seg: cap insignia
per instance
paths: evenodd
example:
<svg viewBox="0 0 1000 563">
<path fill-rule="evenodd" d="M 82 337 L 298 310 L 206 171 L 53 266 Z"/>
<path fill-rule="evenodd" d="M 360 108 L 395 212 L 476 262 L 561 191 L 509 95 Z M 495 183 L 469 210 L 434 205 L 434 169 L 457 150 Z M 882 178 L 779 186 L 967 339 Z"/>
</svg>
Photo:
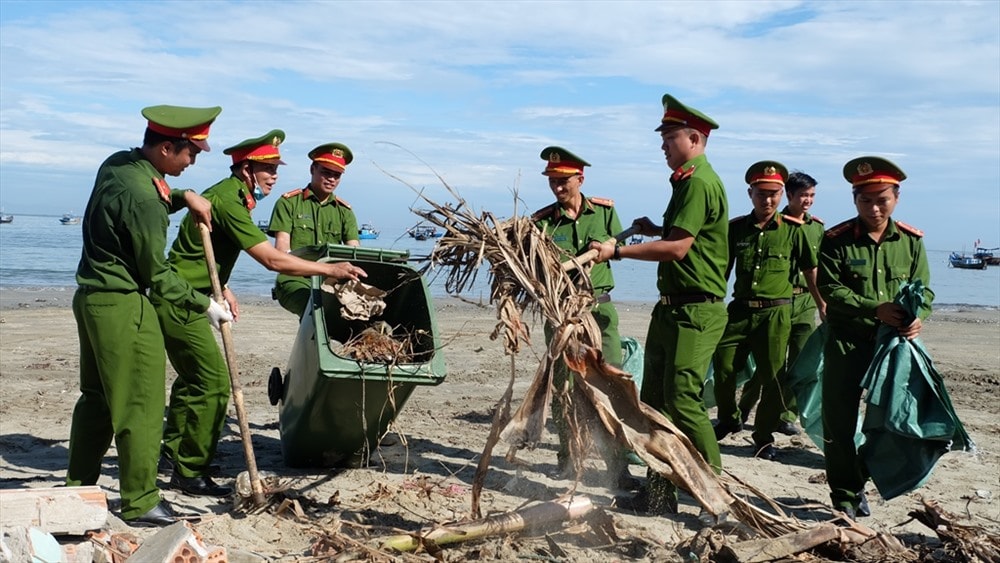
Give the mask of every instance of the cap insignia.
<svg viewBox="0 0 1000 563">
<path fill-rule="evenodd" d="M 859 174 L 864 176 L 869 175 L 873 173 L 873 168 L 870 163 L 866 162 L 861 162 L 858 166 L 857 170 Z"/>
<path fill-rule="evenodd" d="M 341 149 L 334 149 L 332 152 L 333 156 L 341 158 L 345 155 Z"/>
<path fill-rule="evenodd" d="M 561 162 L 561 158 L 560 154 L 556 152 L 552 152 L 549 156 L 549 161 L 553 163 L 559 163 Z"/>
<path fill-rule="evenodd" d="M 772 166 L 767 166 L 763 171 L 765 175 L 772 176 L 776 174 L 777 172 L 776 168 Z"/>
<path fill-rule="evenodd" d="M 276 147 L 280 145 L 281 143 L 281 139 L 277 136 L 276 136 L 272 138 L 271 145 Z"/>
</svg>

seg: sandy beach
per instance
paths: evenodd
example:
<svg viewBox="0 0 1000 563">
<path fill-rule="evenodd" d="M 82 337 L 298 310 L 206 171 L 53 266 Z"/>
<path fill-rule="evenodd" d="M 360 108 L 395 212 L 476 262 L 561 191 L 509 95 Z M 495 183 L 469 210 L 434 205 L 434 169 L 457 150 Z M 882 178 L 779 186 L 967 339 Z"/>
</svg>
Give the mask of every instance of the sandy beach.
<svg viewBox="0 0 1000 563">
<path fill-rule="evenodd" d="M 270 369 L 287 365 L 298 322 L 273 302 L 257 298 L 243 302 L 234 335 L 258 468 L 283 476 L 306 515 L 240 514 L 226 501 L 193 497 L 165 489 L 163 496 L 181 510 L 205 514 L 196 527 L 207 543 L 268 560 L 291 561 L 311 558 L 312 546 L 334 531 L 375 547 L 379 538 L 469 516 L 471 481 L 490 426 L 493 408 L 506 386 L 510 363 L 499 343 L 488 339 L 496 320 L 494 310 L 449 298 L 436 300 L 439 331 L 446 344 L 447 379 L 437 387 L 418 387 L 367 468 L 329 470 L 288 469 L 282 463 L 277 408 L 269 404 L 266 389 Z M 870 483 L 867 490 L 874 514 L 862 523 L 913 544 L 938 541 L 931 530 L 907 516 L 924 499 L 935 500 L 968 523 L 1000 531 L 1000 311 L 989 308 L 936 312 L 925 325 L 923 340 L 945 380 L 959 416 L 978 447 L 978 453 L 946 453 L 924 487 L 887 503 Z M 70 303 L 72 292 L 4 290 L 0 294 L 0 478 L 3 488 L 56 486 L 64 481 L 71 413 L 78 394 L 78 340 Z M 745 431 L 722 441 L 724 468 L 771 497 L 794 507 L 829 501 L 821 454 L 806 437 L 778 436 L 780 461 L 753 459 L 750 433 Z M 595 536 L 580 526 L 550 536 L 570 561 L 677 560 L 673 545 L 698 531 L 696 502 L 682 494 L 680 513 L 676 518 L 641 517 L 609 509 L 622 541 L 599 546 Z M 554 499 L 574 484 L 545 476 L 555 468 L 555 436 L 551 431 L 544 445 L 519 455 L 529 466 L 517 467 L 495 456 L 482 501 L 484 514 L 514 509 L 530 501 Z M 493 538 L 444 550 L 444 560 L 535 558 L 553 552 L 545 538 Z M 219 451 L 220 481 L 228 482 L 245 467 L 233 406 Z M 518 357 L 515 403 L 522 397 L 544 349 L 540 325 L 532 331 L 532 347 Z M 578 489 L 599 506 L 608 507 L 617 491 L 603 485 L 603 463 L 594 457 Z M 651 305 L 619 305 L 622 334 L 644 340 Z M 106 490 L 113 509 L 117 508 L 117 466 L 113 446 L 99 484 Z M 801 508 L 791 513 L 803 520 L 827 519 L 823 511 Z M 646 469 L 632 466 L 633 475 L 644 478 Z M 167 388 L 174 374 L 168 366 Z M 112 518 L 112 527 L 126 528 Z M 153 531 L 135 530 L 141 537 Z"/>
</svg>

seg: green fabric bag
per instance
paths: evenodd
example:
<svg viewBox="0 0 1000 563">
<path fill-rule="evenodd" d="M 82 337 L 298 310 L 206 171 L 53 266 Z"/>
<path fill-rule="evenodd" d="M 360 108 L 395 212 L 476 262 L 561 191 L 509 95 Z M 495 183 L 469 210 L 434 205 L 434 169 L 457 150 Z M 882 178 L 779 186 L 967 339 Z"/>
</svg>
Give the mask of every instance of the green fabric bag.
<svg viewBox="0 0 1000 563">
<path fill-rule="evenodd" d="M 974 451 L 975 446 L 957 416 L 943 381 L 920 339 L 908 340 L 899 336 L 896 329 L 883 325 L 877 331 L 875 356 L 861 384 L 866 391 L 865 398 L 867 405 L 863 427 L 865 442 L 859 453 L 882 497 L 888 500 L 920 487 L 928 479 L 937 460 L 949 450 Z M 923 301 L 923 281 L 915 280 L 902 287 L 895 300 L 914 318 Z"/>
<path fill-rule="evenodd" d="M 714 389 L 714 360 L 709 366 L 705 379 L 703 391 L 703 396 L 706 408 L 711 408 L 717 406 L 716 396 Z M 736 389 L 739 390 L 752 378 L 756 369 L 756 364 L 753 355 L 749 353 L 745 366 L 737 375 Z"/>
<path fill-rule="evenodd" d="M 637 389 L 641 390 L 644 366 L 644 352 L 642 347 L 636 339 L 631 337 L 621 337 L 622 356 L 623 360 L 622 370 L 632 375 L 632 377 Z"/>
<path fill-rule="evenodd" d="M 820 450 L 824 452 L 822 413 L 822 383 L 824 360 L 824 349 L 830 331 L 824 322 L 813 331 L 787 373 L 787 384 L 796 397 L 801 427 Z M 862 437 L 858 433 L 854 442 L 860 443 Z"/>
</svg>

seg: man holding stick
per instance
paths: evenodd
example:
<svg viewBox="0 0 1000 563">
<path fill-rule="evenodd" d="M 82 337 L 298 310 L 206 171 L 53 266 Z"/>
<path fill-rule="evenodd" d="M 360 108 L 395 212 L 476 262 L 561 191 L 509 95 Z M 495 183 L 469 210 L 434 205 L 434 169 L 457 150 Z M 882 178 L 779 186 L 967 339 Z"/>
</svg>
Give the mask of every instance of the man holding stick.
<svg viewBox="0 0 1000 563">
<path fill-rule="evenodd" d="M 209 201 L 191 191 L 171 190 L 163 176 L 179 176 L 201 152 L 211 150 L 207 142 L 210 127 L 222 108 L 193 108 L 163 105 L 144 108 L 141 114 L 148 120 L 142 147 L 114 153 L 100 166 L 83 220 L 83 248 L 76 276 L 79 287 L 72 300 L 80 342 L 80 397 L 73 412 L 66 482 L 68 486 L 95 485 L 100 475 L 102 459 L 114 437 L 118 454 L 122 519 L 132 525 L 168 526 L 176 517 L 157 489 L 157 458 L 162 432 L 165 369 L 164 340 L 147 292 L 159 294 L 163 301 L 206 324 L 232 319 L 222 306 L 200 293 L 168 267 L 164 258 L 169 214 L 187 205 L 189 222 L 209 223 L 211 214 Z"/>
<path fill-rule="evenodd" d="M 216 484 L 207 473 L 224 424 L 231 389 L 227 365 L 205 318 L 191 315 L 155 293 L 152 298 L 163 332 L 168 356 L 178 375 L 172 387 L 163 439 L 163 456 L 174 466 L 169 486 L 192 495 L 225 496 L 232 492 L 230 488 Z M 224 150 L 232 158 L 231 175 L 205 191 L 202 195 L 211 202 L 212 241 L 220 283 L 227 282 L 241 251 L 245 251 L 267 269 L 296 276 L 321 276 L 355 280 L 366 275 L 362 269 L 347 262 L 323 263 L 308 261 L 276 249 L 253 221 L 251 214 L 258 200 L 268 195 L 277 181 L 279 165 L 283 165 L 278 146 L 286 139 L 283 130 L 273 130 L 261 136 L 245 140 Z M 172 270 L 191 284 L 199 293 L 210 295 L 212 290 L 203 241 L 197 225 L 186 217 L 168 258 Z M 240 316 L 236 295 L 226 285 L 222 295 L 235 320 Z"/>
<path fill-rule="evenodd" d="M 692 442 L 716 471 L 721 471 L 720 452 L 702 395 L 704 381 L 713 353 L 727 324 L 727 312 L 723 300 L 727 287 L 725 274 L 728 261 L 728 205 L 724 185 L 704 155 L 709 132 L 719 125 L 701 112 L 666 94 L 662 99 L 664 114 L 656 130 L 661 136 L 661 146 L 671 171 L 672 193 L 660 227 L 646 217 L 635 220 L 640 234 L 660 239 L 634 245 L 590 244 L 600 251 L 598 261 L 627 258 L 659 262 L 657 286 L 661 296 L 652 313 L 646 341 L 641 400 L 666 415 Z M 669 480 L 651 471 L 647 485 L 636 497 L 616 499 L 617 506 L 644 513 L 661 514 L 677 513 L 677 490 Z"/>
</svg>

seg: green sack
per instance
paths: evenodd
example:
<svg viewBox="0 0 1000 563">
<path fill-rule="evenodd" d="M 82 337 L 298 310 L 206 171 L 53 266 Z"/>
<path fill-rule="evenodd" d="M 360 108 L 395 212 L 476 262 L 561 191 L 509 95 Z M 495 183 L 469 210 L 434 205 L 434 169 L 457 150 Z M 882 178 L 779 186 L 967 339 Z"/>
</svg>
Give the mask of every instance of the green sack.
<svg viewBox="0 0 1000 563">
<path fill-rule="evenodd" d="M 787 386 L 795 394 L 801 425 L 805 432 L 820 450 L 824 450 L 822 415 L 822 383 L 825 345 L 828 338 L 829 329 L 824 322 L 809 337 L 796 359 L 789 368 L 787 374 Z M 860 437 L 857 433 L 855 442 L 859 443 Z"/>
<path fill-rule="evenodd" d="M 975 446 L 959 420 L 944 385 L 920 339 L 908 340 L 900 336 L 895 328 L 882 325 L 877 332 L 875 356 L 861 383 L 867 404 L 863 428 L 866 440 L 860 451 L 862 459 L 882 498 L 889 500 L 920 487 L 929 477 L 936 462 L 944 453 L 955 450 L 974 451 Z M 923 281 L 914 280 L 901 288 L 895 300 L 914 318 L 924 299 Z"/>
<path fill-rule="evenodd" d="M 637 389 L 641 390 L 644 366 L 644 353 L 643 349 L 635 338 L 627 337 L 621 337 L 622 356 L 623 360 L 622 370 L 632 375 L 632 377 Z"/>
</svg>

